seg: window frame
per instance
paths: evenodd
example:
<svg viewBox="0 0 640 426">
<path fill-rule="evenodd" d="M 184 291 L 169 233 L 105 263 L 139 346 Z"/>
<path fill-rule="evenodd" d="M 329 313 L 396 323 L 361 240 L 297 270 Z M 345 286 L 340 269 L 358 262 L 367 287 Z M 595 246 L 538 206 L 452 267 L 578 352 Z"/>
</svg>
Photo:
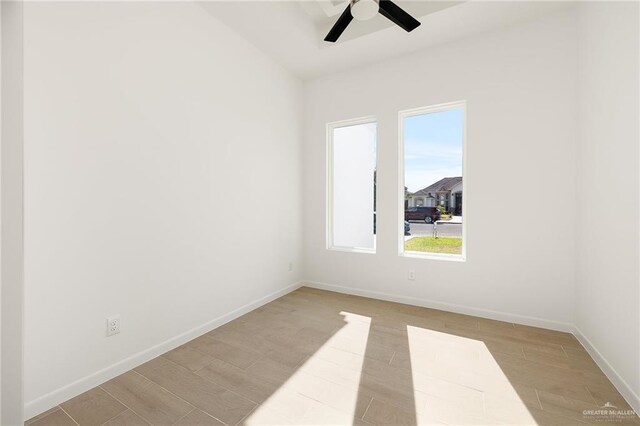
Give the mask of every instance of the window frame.
<svg viewBox="0 0 640 426">
<path fill-rule="evenodd" d="M 468 194 L 468 163 L 467 140 L 467 100 L 456 101 L 403 110 L 398 113 L 398 220 L 397 226 L 398 244 L 398 256 L 402 257 L 435 260 L 443 260 L 465 262 L 467 258 L 467 240 Z M 462 249 L 461 254 L 430 253 L 424 252 L 406 252 L 404 248 L 404 223 L 405 181 L 404 118 L 446 111 L 452 109 L 462 109 L 463 114 L 462 127 L 462 191 L 464 195 L 462 210 Z"/>
<path fill-rule="evenodd" d="M 334 129 L 358 125 L 375 123 L 376 127 L 375 155 L 374 170 L 377 170 L 378 164 L 378 121 L 376 116 L 371 115 L 357 118 L 330 122 L 326 124 L 326 180 L 325 185 L 326 189 L 325 212 L 325 237 L 327 250 L 356 253 L 375 254 L 377 249 L 377 241 L 376 234 L 374 234 L 374 243 L 372 248 L 364 247 L 352 247 L 338 246 L 334 245 L 333 226 L 333 141 Z"/>
</svg>

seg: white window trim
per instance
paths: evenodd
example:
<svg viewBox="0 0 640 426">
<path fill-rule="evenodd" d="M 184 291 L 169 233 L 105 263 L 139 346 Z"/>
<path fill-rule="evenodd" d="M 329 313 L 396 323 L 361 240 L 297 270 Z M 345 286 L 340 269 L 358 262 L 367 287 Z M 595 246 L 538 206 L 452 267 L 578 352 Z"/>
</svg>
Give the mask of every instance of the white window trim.
<svg viewBox="0 0 640 426">
<path fill-rule="evenodd" d="M 377 239 L 374 235 L 374 244 L 373 248 L 363 247 L 351 247 L 337 246 L 333 244 L 333 134 L 333 130 L 337 128 L 363 124 L 376 123 L 376 134 L 377 132 L 377 118 L 374 116 L 367 116 L 358 118 L 339 121 L 331 122 L 326 125 L 326 199 L 326 209 L 325 213 L 326 219 L 325 227 L 326 237 L 326 250 L 346 252 L 372 254 L 376 253 L 377 243 Z M 377 153 L 378 147 L 377 135 L 376 137 L 376 159 L 375 168 L 377 168 L 378 157 Z"/>
<path fill-rule="evenodd" d="M 467 119 L 467 113 L 466 100 L 458 101 L 400 111 L 398 115 L 398 225 L 397 229 L 398 239 L 398 255 L 404 257 L 437 260 L 443 260 L 464 262 L 467 258 L 466 248 L 468 240 L 467 237 L 467 225 L 466 221 L 468 209 L 468 196 L 467 185 L 469 178 L 467 170 L 468 163 L 467 152 L 467 127 L 466 123 Z M 404 156 L 404 118 L 425 114 L 445 111 L 451 109 L 463 109 L 463 144 L 462 160 L 463 192 L 464 196 L 462 208 L 463 223 L 462 224 L 462 251 L 461 255 L 455 254 L 426 253 L 416 252 L 405 252 L 404 247 L 404 202 L 405 194 L 404 189 L 405 185 Z"/>
</svg>

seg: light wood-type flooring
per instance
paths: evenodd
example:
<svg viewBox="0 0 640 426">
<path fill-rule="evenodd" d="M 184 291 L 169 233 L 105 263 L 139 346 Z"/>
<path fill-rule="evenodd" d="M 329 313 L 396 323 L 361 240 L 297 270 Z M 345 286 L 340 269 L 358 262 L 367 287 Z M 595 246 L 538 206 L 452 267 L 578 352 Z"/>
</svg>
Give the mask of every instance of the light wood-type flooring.
<svg viewBox="0 0 640 426">
<path fill-rule="evenodd" d="M 30 426 L 59 425 L 314 425 L 400 425 L 427 424 L 464 425 L 566 425 L 583 424 L 610 425 L 640 424 L 639 418 L 630 416 L 599 416 L 591 413 L 608 403 L 620 410 L 631 409 L 577 340 L 570 334 L 419 307 L 341 294 L 303 287 L 27 421 Z"/>
</svg>

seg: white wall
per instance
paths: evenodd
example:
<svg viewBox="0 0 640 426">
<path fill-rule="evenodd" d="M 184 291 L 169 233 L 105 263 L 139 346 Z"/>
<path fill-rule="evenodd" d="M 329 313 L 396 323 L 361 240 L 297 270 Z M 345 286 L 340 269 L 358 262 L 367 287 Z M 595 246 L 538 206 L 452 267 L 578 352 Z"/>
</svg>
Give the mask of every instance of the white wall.
<svg viewBox="0 0 640 426">
<path fill-rule="evenodd" d="M 22 423 L 23 413 L 23 242 L 23 72 L 23 49 L 22 28 L 23 10 L 21 2 L 0 2 L 0 9 L 2 14 L 1 25 L 1 104 L 1 189 L 1 273 L 1 348 L 0 383 L 1 397 L 0 404 L 2 409 L 0 425 L 17 425 Z"/>
<path fill-rule="evenodd" d="M 576 325 L 592 349 L 596 349 L 604 362 L 601 364 L 628 401 L 635 404 L 635 409 L 640 413 L 640 344 L 639 205 L 639 108 L 638 103 L 639 83 L 639 6 L 637 2 L 618 3 L 604 2 L 582 4 L 580 12 L 579 98 L 578 175 L 578 235 Z"/>
<path fill-rule="evenodd" d="M 28 416 L 77 393 L 117 370 L 100 371 L 300 280 L 301 263 L 301 203 L 300 82 L 194 3 L 57 3 L 25 3 L 25 192 L 26 332 L 25 385 Z M 106 339 L 106 317 L 121 314 L 122 334 Z M 290 260 L 295 272 L 287 272 Z"/>
<path fill-rule="evenodd" d="M 516 27 L 501 29 L 411 55 L 315 80 L 306 85 L 305 209 L 306 278 L 315 282 L 350 287 L 350 291 L 387 293 L 406 301 L 436 301 L 451 309 L 467 307 L 466 311 L 502 318 L 524 317 L 528 322 L 566 329 L 572 321 L 575 265 L 575 231 L 572 219 L 576 212 L 572 187 L 575 181 L 576 83 L 576 15 L 571 9 Z M 459 100 L 467 100 L 467 192 L 463 195 L 467 208 L 467 262 L 457 262 L 398 257 L 397 153 L 398 111 Z M 375 114 L 378 119 L 378 155 L 377 254 L 339 253 L 325 250 L 325 123 L 347 119 Z M 531 202 L 550 192 L 554 193 L 557 204 Z M 416 281 L 407 281 L 408 269 L 415 269 Z"/>
<path fill-rule="evenodd" d="M 376 123 L 361 123 L 360 124 L 338 127 L 332 130 L 330 155 L 332 159 L 330 162 L 332 171 L 331 194 L 331 202 L 333 211 L 331 223 L 331 247 L 369 249 L 374 249 L 375 245 L 373 230 L 374 201 L 373 186 L 373 181 L 375 166 L 375 143 Z"/>
<path fill-rule="evenodd" d="M 637 4 L 621 6 L 585 5 L 515 27 L 499 29 L 401 58 L 311 81 L 303 91 L 299 82 L 196 5 L 160 3 L 27 3 L 25 7 L 25 351 L 27 417 L 78 393 L 165 343 L 175 344 L 196 328 L 303 278 L 368 294 L 391 295 L 396 299 L 563 329 L 574 323 L 630 391 L 626 396 L 640 393 L 638 325 L 638 152 L 637 57 Z M 398 257 L 397 111 L 458 100 L 467 100 L 466 194 L 467 261 L 453 262 Z M 377 254 L 326 251 L 325 234 L 325 123 L 369 115 L 378 116 Z M 601 223 L 605 205 L 593 207 L 593 193 L 611 193 L 611 201 L 627 221 Z M 121 313 L 124 331 L 116 337 L 104 338 L 106 315 Z M 304 156 L 300 145 L 301 95 L 305 94 Z M 557 199 L 557 205 L 535 203 L 550 193 Z M 416 270 L 416 281 L 407 281 L 408 269 Z"/>
<path fill-rule="evenodd" d="M 3 83 L 2 75 L 3 75 L 2 71 L 3 61 L 2 62 L 3 53 L 2 44 L 0 38 L 0 175 L 2 170 L 1 163 L 2 155 L 1 157 L 2 133 L 2 107 L 4 102 L 2 96 L 2 81 Z M 2 419 L 2 376 L 3 378 L 2 369 L 2 331 L 0 325 L 0 419 Z M 0 319 L 2 315 L 2 280 L 0 279 Z M 3 8 L 0 2 L 0 34 L 2 34 L 3 25 L 2 24 L 3 16 L 2 12 Z M 1 179 L 0 182 L 0 224 L 2 220 L 1 207 L 2 207 L 1 198 L 2 194 L 1 187 Z M 2 260 L 1 242 L 0 244 L 0 278 L 2 272 L 2 265 L 1 258 Z M 2 237 L 1 226 L 0 227 L 0 241 Z"/>
</svg>

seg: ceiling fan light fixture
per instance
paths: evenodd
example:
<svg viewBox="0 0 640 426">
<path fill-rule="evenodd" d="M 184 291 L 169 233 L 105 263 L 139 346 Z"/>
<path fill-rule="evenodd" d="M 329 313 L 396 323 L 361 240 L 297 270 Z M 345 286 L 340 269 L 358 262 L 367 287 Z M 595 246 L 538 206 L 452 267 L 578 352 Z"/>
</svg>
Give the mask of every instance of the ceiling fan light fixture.
<svg viewBox="0 0 640 426">
<path fill-rule="evenodd" d="M 345 9 L 333 26 L 327 35 L 324 40 L 331 43 L 336 42 L 354 18 L 358 20 L 367 20 L 373 18 L 378 12 L 386 18 L 409 33 L 419 26 L 420 22 L 414 18 L 390 0 L 351 0 L 349 4 Z"/>
<path fill-rule="evenodd" d="M 379 3 L 375 0 L 353 0 L 351 4 L 351 14 L 356 20 L 363 21 L 369 20 L 375 17 L 378 13 L 379 9 Z"/>
</svg>

